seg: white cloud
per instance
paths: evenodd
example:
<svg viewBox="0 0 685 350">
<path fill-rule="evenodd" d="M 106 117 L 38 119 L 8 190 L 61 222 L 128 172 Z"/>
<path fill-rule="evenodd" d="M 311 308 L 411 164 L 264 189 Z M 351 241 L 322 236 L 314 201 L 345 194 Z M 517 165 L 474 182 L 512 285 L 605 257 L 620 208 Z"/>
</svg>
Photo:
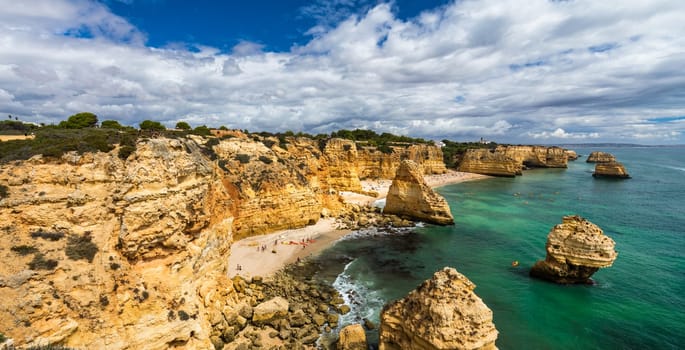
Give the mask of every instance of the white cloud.
<svg viewBox="0 0 685 350">
<path fill-rule="evenodd" d="M 104 5 L 84 0 L 0 1 L 0 114 L 20 115 L 38 122 L 56 122 L 84 109 L 99 114 L 101 119 L 116 119 L 132 125 L 144 119 L 156 119 L 172 125 L 177 121 L 254 130 L 294 130 L 325 132 L 340 128 L 364 127 L 422 137 L 472 140 L 484 137 L 500 142 L 535 142 L 539 140 L 583 140 L 658 143 L 683 141 L 684 123 L 663 123 L 653 119 L 685 115 L 685 28 L 680 24 L 685 16 L 685 3 L 679 0 L 604 2 L 581 0 L 564 2 L 499 0 L 461 1 L 423 13 L 411 21 L 398 20 L 389 4 L 380 4 L 358 14 L 359 1 L 339 1 L 338 7 L 309 9 L 322 14 L 333 11 L 340 14 L 335 23 L 322 23 L 312 32 L 313 40 L 288 52 L 265 52 L 262 44 L 241 41 L 229 55 L 211 47 L 177 45 L 164 48 L 145 47 L 145 37 L 131 24 L 109 12 Z"/>
</svg>

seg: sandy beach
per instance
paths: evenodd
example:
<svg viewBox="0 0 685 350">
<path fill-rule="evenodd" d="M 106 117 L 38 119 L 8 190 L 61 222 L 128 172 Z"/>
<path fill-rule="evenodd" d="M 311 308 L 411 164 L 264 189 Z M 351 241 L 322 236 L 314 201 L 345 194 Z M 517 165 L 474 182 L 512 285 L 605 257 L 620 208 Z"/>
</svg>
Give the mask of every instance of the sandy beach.
<svg viewBox="0 0 685 350">
<path fill-rule="evenodd" d="M 252 237 L 234 242 L 231 248 L 228 276 L 232 277 L 238 275 L 248 278 L 255 276 L 268 277 L 288 264 L 320 253 L 342 237 L 352 231 L 346 230 L 340 230 L 336 229 L 335 219 L 331 218 L 320 219 L 316 224 L 302 228 L 280 231 L 271 234 Z M 361 205 L 372 205 L 375 201 L 385 198 L 393 180 L 363 180 L 362 185 L 363 190 L 367 192 L 375 192 L 379 195 L 374 197 L 350 192 L 341 192 L 341 195 L 346 202 Z M 426 182 L 433 188 L 466 181 L 487 178 L 487 176 L 477 174 L 451 171 L 445 174 L 425 176 Z"/>
</svg>

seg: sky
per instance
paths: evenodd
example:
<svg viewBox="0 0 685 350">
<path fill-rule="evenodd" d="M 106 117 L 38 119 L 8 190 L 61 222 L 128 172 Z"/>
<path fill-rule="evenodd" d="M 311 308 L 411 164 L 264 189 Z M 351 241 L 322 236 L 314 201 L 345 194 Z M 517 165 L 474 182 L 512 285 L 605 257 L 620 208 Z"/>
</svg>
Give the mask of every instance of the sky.
<svg viewBox="0 0 685 350">
<path fill-rule="evenodd" d="M 101 121 L 111 119 L 133 126 L 146 119 L 159 121 L 172 128 L 179 120 L 198 125 L 276 132 L 291 130 L 315 134 L 359 128 L 438 140 L 472 141 L 482 138 L 503 143 L 557 144 L 614 142 L 648 144 L 685 144 L 685 2 L 681 0 L 461 0 L 335 0 L 221 1 L 199 0 L 0 0 L 0 114 L 40 123 L 56 123 L 82 111 L 94 112 Z"/>
</svg>

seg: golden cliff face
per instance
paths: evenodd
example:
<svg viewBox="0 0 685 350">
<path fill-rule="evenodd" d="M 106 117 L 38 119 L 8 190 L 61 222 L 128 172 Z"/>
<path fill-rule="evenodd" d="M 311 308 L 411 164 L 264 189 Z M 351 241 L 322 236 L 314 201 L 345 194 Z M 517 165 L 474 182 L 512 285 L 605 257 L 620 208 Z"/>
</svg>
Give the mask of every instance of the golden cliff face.
<svg viewBox="0 0 685 350">
<path fill-rule="evenodd" d="M 530 271 L 531 276 L 549 280 L 559 283 L 586 283 L 592 275 L 600 268 L 610 267 L 618 254 L 615 250 L 615 243 L 610 237 L 606 236 L 598 226 L 577 215 L 564 217 L 561 224 L 554 226 L 548 236 L 546 247 L 547 255 L 545 259 L 537 262 Z"/>
<path fill-rule="evenodd" d="M 225 204 L 229 198 L 220 175 L 192 141 L 154 139 L 139 143 L 138 150 L 124 162 L 114 152 L 79 155 L 69 153 L 56 162 L 37 158 L 0 166 L 0 181 L 9 185 L 9 196 L 0 202 L 0 231 L 3 243 L 0 250 L 6 257 L 0 268 L 0 328 L 18 344 L 48 344 L 57 342 L 79 348 L 135 349 L 139 348 L 164 349 L 174 345 L 209 349 L 212 329 L 208 314 L 210 309 L 228 308 L 235 301 L 231 299 L 231 283 L 223 277 L 231 241 L 231 215 Z"/>
<path fill-rule="evenodd" d="M 313 160 L 301 154 L 305 159 L 297 160 L 295 155 L 282 149 L 269 141 L 265 143 L 247 139 L 234 139 L 222 140 L 214 149 L 226 178 L 226 186 L 232 194 L 231 212 L 235 218 L 233 227 L 235 239 L 286 229 L 306 226 L 317 222 L 323 212 L 324 196 L 330 196 L 316 179 L 317 173 L 308 173 L 313 165 Z M 318 150 L 312 149 L 310 154 L 314 160 Z M 307 177 L 312 176 L 311 182 Z"/>
<path fill-rule="evenodd" d="M 459 167 L 460 171 L 470 172 L 487 175 L 513 177 L 511 176 L 522 175 L 522 169 L 534 167 L 541 168 L 566 168 L 568 163 L 569 156 L 567 150 L 557 147 L 533 146 L 498 146 L 495 150 L 481 149 L 469 149 L 464 155 Z"/>
<path fill-rule="evenodd" d="M 468 149 L 464 155 L 458 169 L 459 171 L 476 173 L 486 175 L 512 177 L 522 174 L 522 168 L 521 163 L 493 150 L 485 149 Z"/>
<path fill-rule="evenodd" d="M 375 147 L 366 147 L 362 145 L 358 145 L 358 173 L 361 179 L 393 179 L 403 159 L 404 160 L 411 160 L 422 166 L 424 174 L 443 174 L 447 172 L 443 159 L 443 154 L 439 147 L 432 145 L 417 144 L 406 147 L 391 147 L 393 153 L 383 153 Z"/>
<path fill-rule="evenodd" d="M 453 217 L 448 204 L 444 198 L 435 192 L 425 183 L 421 166 L 412 161 L 406 160 L 401 163 L 391 185 L 388 192 L 384 212 L 390 214 L 403 215 L 427 222 L 443 225 L 450 225 L 454 223 Z"/>
<path fill-rule="evenodd" d="M 493 313 L 487 306 L 474 292 L 475 284 L 454 269 L 447 267 L 437 272 L 428 280 L 404 298 L 387 305 L 382 311 L 381 318 L 379 350 L 415 349 L 426 350 L 448 349 L 491 350 L 497 349 L 495 345 L 498 333 L 493 322 Z"/>
</svg>

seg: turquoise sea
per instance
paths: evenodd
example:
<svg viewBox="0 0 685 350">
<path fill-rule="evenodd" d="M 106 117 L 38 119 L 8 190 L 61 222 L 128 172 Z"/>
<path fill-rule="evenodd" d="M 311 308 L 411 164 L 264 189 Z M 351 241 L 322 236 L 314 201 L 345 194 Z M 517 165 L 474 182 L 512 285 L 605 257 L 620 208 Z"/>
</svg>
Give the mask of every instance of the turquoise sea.
<svg viewBox="0 0 685 350">
<path fill-rule="evenodd" d="M 525 171 L 523 176 L 515 178 L 495 178 L 445 186 L 438 190 L 449 202 L 456 224 L 448 227 L 425 225 L 405 232 L 391 233 L 369 231 L 352 234 L 324 252 L 316 261 L 323 267 L 319 275 L 341 291 L 352 307 L 352 312 L 342 317 L 342 323 L 358 322 L 363 317 L 378 323 L 378 315 L 384 303 L 402 297 L 444 266 L 453 266 L 477 285 L 475 291 L 494 312 L 494 321 L 499 333 L 497 346 L 502 349 L 685 349 L 685 147 L 621 147 L 586 148 L 574 147 L 578 153 L 586 156 L 593 150 L 611 152 L 625 165 L 632 178 L 628 180 L 602 180 L 591 177 L 594 165 L 585 162 L 585 157 L 570 163 L 568 169 L 541 169 Z M 578 214 L 596 224 L 615 240 L 619 256 L 612 267 L 598 271 L 594 276 L 595 285 L 558 285 L 529 278 L 528 271 L 537 259 L 544 259 L 546 237 L 552 227 L 568 214 Z M 377 344 L 378 333 L 371 330 L 368 334 L 372 344 Z M 510 265 L 515 259 L 521 263 L 516 269 Z"/>
</svg>

